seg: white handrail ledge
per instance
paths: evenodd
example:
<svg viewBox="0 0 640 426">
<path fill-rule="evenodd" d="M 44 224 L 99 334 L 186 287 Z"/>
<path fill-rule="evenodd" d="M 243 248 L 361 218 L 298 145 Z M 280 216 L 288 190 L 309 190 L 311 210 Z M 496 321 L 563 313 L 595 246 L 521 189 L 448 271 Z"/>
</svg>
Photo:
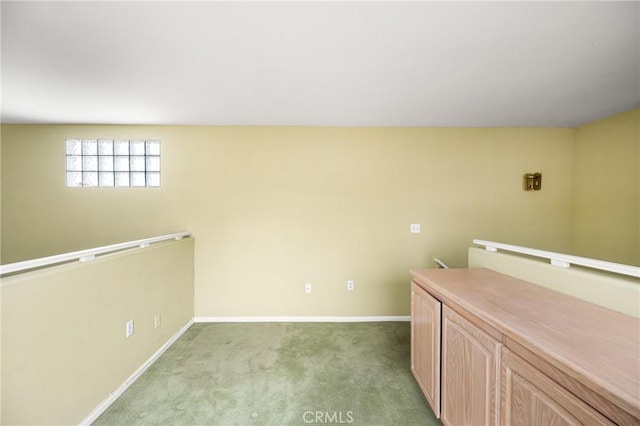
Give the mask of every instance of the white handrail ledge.
<svg viewBox="0 0 640 426">
<path fill-rule="evenodd" d="M 640 267 L 595 259 L 536 249 L 490 241 L 474 239 L 473 244 L 484 246 L 487 251 L 496 252 L 498 249 L 548 259 L 553 266 L 568 268 L 572 265 L 578 265 L 594 269 L 626 275 L 640 278 Z"/>
<path fill-rule="evenodd" d="M 136 247 L 145 248 L 152 244 L 169 240 L 179 240 L 192 234 L 189 232 L 180 232 L 176 233 L 126 242 L 105 246 L 39 258 L 2 265 L 0 265 L 0 275 L 24 271 L 51 265 L 73 261 L 87 262 L 95 259 L 96 256 Z"/>
</svg>

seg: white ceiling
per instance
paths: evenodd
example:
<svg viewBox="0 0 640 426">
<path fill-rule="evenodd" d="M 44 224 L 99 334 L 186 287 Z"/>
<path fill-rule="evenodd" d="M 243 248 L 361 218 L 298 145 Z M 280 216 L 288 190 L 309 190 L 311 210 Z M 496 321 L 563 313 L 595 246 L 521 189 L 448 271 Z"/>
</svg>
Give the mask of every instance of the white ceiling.
<svg viewBox="0 0 640 426">
<path fill-rule="evenodd" d="M 572 127 L 640 106 L 640 2 L 345 2 L 258 2 L 1 2 L 2 68 L 2 123 L 82 123 L 232 125 L 362 126 L 517 126 Z"/>
</svg>

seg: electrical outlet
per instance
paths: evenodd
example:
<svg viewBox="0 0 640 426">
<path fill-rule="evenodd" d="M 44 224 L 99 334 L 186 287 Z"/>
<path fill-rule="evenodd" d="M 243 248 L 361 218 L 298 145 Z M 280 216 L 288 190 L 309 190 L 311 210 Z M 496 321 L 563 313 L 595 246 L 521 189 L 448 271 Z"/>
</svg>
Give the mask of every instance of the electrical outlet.
<svg viewBox="0 0 640 426">
<path fill-rule="evenodd" d="M 411 224 L 410 227 L 410 233 L 420 233 L 421 229 L 421 228 L 420 224 Z"/>
<path fill-rule="evenodd" d="M 159 313 L 155 315 L 154 322 L 154 326 L 156 329 L 160 327 L 161 323 L 161 314 Z"/>
<path fill-rule="evenodd" d="M 305 293 L 309 294 L 310 292 L 311 294 L 311 283 L 306 283 L 305 286 Z"/>
<path fill-rule="evenodd" d="M 127 338 L 134 334 L 134 320 L 131 320 L 126 323 L 126 336 Z"/>
<path fill-rule="evenodd" d="M 354 281 L 350 280 L 348 281 L 347 282 L 347 290 L 349 291 L 353 291 L 354 289 Z"/>
</svg>

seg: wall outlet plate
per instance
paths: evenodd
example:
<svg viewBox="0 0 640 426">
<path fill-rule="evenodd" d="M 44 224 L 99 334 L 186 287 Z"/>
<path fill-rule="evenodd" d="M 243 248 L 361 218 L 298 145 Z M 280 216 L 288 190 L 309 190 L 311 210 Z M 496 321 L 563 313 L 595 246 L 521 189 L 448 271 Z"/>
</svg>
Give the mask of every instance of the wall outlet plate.
<svg viewBox="0 0 640 426">
<path fill-rule="evenodd" d="M 134 320 L 131 320 L 126 323 L 126 336 L 127 338 L 134 334 Z"/>
<path fill-rule="evenodd" d="M 347 280 L 347 290 L 349 291 L 353 291 L 354 289 L 354 282 L 353 280 L 349 280 L 348 282 Z"/>
<path fill-rule="evenodd" d="M 310 292 L 311 294 L 311 283 L 306 283 L 305 286 L 305 293 L 309 294 Z"/>
<path fill-rule="evenodd" d="M 411 224 L 410 227 L 410 233 L 420 233 L 421 229 L 421 228 L 420 224 Z"/>
</svg>

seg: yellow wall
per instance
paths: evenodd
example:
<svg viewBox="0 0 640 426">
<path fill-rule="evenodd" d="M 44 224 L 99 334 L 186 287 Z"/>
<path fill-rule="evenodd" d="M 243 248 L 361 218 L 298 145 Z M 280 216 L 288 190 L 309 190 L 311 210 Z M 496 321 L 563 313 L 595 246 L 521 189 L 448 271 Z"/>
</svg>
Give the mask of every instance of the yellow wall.
<svg viewBox="0 0 640 426">
<path fill-rule="evenodd" d="M 1 168 L 2 160 L 1 162 L 2 142 L 2 134 L 1 129 L 2 125 L 0 123 L 0 263 L 1 265 L 2 253 L 2 243 L 1 245 L 2 237 L 2 225 L 1 227 L 2 219 L 2 195 L 1 197 L 2 189 L 2 177 Z M 2 387 L 0 384 L 0 423 L 2 418 L 2 403 L 1 405 L 2 397 Z M 2 290 L 0 285 L 0 318 L 1 320 L 2 314 Z M 0 378 L 2 375 L 2 352 L 0 349 Z M 2 325 L 0 320 L 0 335 L 1 331 Z M 1 285 L 1 277 L 0 279 L 0 283 Z"/>
<path fill-rule="evenodd" d="M 453 266 L 466 267 L 468 246 L 474 237 L 563 251 L 568 251 L 570 243 L 572 158 L 574 129 L 510 129 L 215 127 L 4 125 L 2 129 L 3 263 L 181 230 L 192 231 L 196 237 L 195 264 L 195 316 L 368 315 L 407 315 L 409 311 L 408 269 L 435 266 L 431 258 L 438 256 Z M 64 139 L 69 138 L 159 138 L 162 143 L 162 187 L 158 189 L 66 188 L 64 177 Z M 535 171 L 543 172 L 543 191 L 523 192 L 522 174 Z M 422 234 L 409 234 L 410 223 L 421 223 Z M 346 292 L 346 280 L 355 280 L 355 292 Z M 306 281 L 314 285 L 311 295 L 303 293 Z"/>
<path fill-rule="evenodd" d="M 574 163 L 573 224 L 571 247 L 573 254 L 605 260 L 640 266 L 640 108 L 586 125 L 577 129 L 575 138 Z"/>
<path fill-rule="evenodd" d="M 1 424 L 40 424 L 77 424 L 113 392 L 182 327 L 189 323 L 193 315 L 193 238 L 188 238 L 177 242 L 162 243 L 143 249 L 136 249 L 97 258 L 92 262 L 67 264 L 11 276 L 2 280 L 2 355 L 3 371 L 1 383 L 3 391 Z M 125 323 L 134 319 L 134 334 L 127 339 L 125 333 Z M 154 323 L 156 313 L 161 313 L 161 325 L 156 330 Z"/>
</svg>

